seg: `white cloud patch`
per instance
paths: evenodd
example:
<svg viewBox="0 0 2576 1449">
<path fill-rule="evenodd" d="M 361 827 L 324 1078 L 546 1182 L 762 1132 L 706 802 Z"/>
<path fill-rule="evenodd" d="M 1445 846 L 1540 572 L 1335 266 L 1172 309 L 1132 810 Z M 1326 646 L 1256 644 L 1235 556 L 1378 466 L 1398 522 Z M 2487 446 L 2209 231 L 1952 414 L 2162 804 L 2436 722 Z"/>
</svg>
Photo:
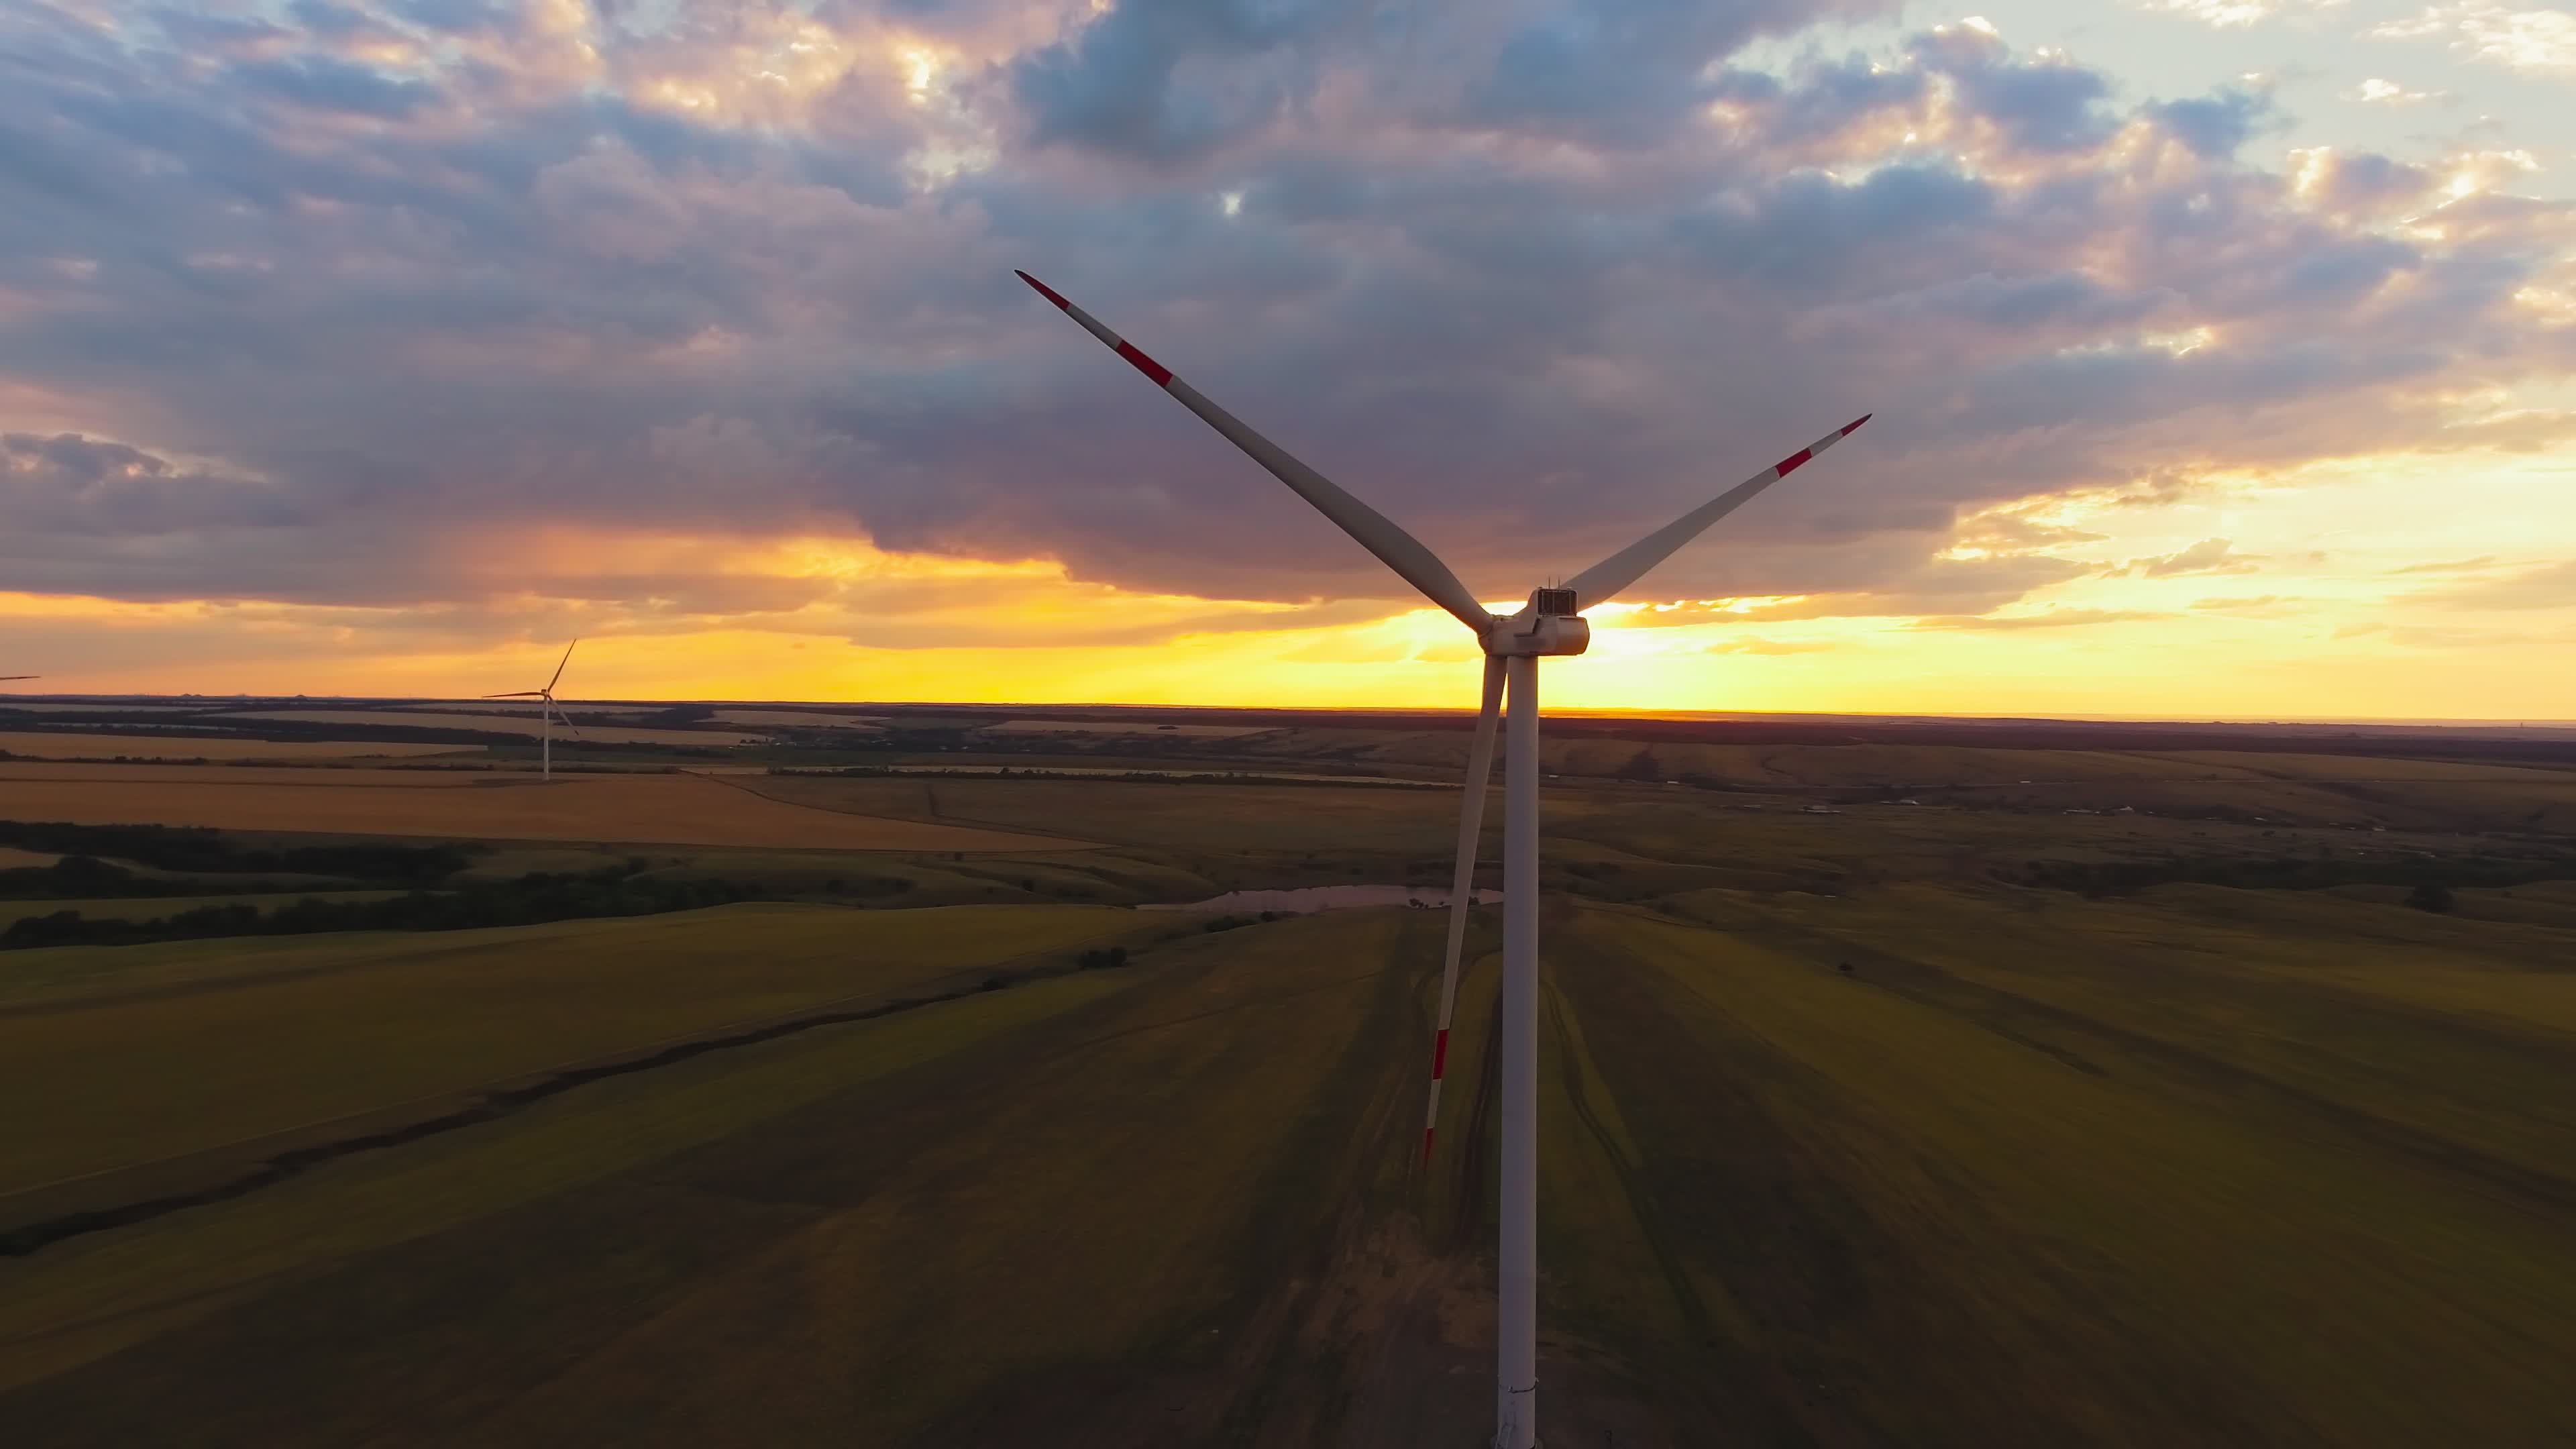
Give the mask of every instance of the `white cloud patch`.
<svg viewBox="0 0 2576 1449">
<path fill-rule="evenodd" d="M 2144 8 L 2178 15 L 2220 28 L 2240 28 L 2283 17 L 2305 17 L 2342 8 L 2346 0 L 2144 0 Z"/>
<path fill-rule="evenodd" d="M 2364 79 L 2352 92 L 2347 93 L 2347 98 L 2367 104 L 2406 106 L 2449 99 L 2449 92 L 2437 90 L 2411 90 L 2395 82 L 2377 77 Z"/>
<path fill-rule="evenodd" d="M 2415 18 L 2384 23 L 2367 32 L 2371 37 L 2391 40 L 2442 39 L 2457 53 L 2522 71 L 2540 73 L 2576 72 L 2576 14 L 2563 9 L 2511 9 L 2492 0 L 2464 0 L 2460 3 L 2431 5 Z"/>
</svg>

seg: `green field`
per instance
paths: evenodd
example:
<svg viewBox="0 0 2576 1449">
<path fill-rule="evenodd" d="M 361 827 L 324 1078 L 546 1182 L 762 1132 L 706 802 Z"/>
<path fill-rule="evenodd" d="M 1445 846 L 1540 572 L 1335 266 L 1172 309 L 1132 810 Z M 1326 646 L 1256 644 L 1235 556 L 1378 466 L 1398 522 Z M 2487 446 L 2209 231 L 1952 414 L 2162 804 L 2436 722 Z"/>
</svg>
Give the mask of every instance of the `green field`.
<svg viewBox="0 0 2576 1449">
<path fill-rule="evenodd" d="M 453 933 L 237 939 L 0 953 L 0 1093 L 47 1109 L 0 1118 L 0 1234 L 42 1219 L 43 1245 L 0 1258 L 0 1442 L 42 1444 L 1476 1445 L 1489 1429 L 1495 912 L 1476 919 L 1435 1163 L 1417 1158 L 1441 916 L 1388 908 L 1259 922 L 1118 909 L 1242 886 L 1443 880 L 1455 795 L 1333 787 L 742 776 L 747 788 L 827 810 L 1105 841 L 1076 856 L 641 848 L 644 875 L 764 881 L 796 902 Z M 1544 1428 L 1551 1444 L 2524 1446 L 2576 1441 L 2576 1009 L 2576 841 L 2498 824 L 2480 791 L 2549 798 L 2559 775 L 2437 763 L 2409 788 L 2472 792 L 2466 813 L 2382 829 L 1848 799 L 1817 815 L 1796 795 L 1566 781 L 1550 791 L 1541 1103 Z M 2273 789 L 2281 759 L 2063 751 L 2020 767 L 2131 787 Z M 475 858 L 474 875 L 580 870 L 620 849 L 515 845 Z M 2361 790 L 2411 762 L 2341 760 L 2286 787 Z M 1929 751 L 1867 767 L 1994 773 L 1994 762 Z M 1866 763 L 1806 752 L 1765 766 L 1813 778 Z M 2443 911 L 2409 905 L 2415 880 L 2456 882 Z M 71 1206 L 150 1209 L 65 1230 Z M 1074 971 L 1076 953 L 1113 942 L 1125 963 Z"/>
<path fill-rule="evenodd" d="M 26 951 L 0 956 L 0 982 L 26 986 L 0 1018 L 0 1098 L 33 1100 L 41 1093 L 79 1109 L 10 1115 L 0 1127 L 0 1195 L 329 1121 L 712 1028 L 1089 945 L 1148 934 L 1152 918 L 1088 907 L 960 908 L 878 913 L 750 904 L 679 915 L 434 934 L 357 934 Z M 171 1082 L 185 1082 L 185 1110 L 169 1102 Z"/>
</svg>

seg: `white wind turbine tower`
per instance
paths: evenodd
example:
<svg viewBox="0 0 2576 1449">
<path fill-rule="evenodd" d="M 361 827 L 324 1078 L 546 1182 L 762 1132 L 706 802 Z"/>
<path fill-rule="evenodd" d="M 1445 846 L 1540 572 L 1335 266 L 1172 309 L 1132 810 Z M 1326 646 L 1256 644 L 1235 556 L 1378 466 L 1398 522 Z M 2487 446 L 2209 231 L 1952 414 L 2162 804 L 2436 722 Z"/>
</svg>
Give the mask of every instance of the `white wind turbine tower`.
<svg viewBox="0 0 2576 1449">
<path fill-rule="evenodd" d="M 1432 551 L 1381 514 L 1277 447 L 1057 292 L 1023 271 L 1015 274 L 1271 473 L 1421 593 L 1475 632 L 1486 654 L 1482 702 L 1469 759 L 1434 1049 L 1431 1112 L 1434 1117 L 1472 887 L 1475 855 L 1499 712 L 1507 691 L 1510 705 L 1506 746 L 1504 934 L 1501 1041 L 1496 1449 L 1529 1449 L 1536 1443 L 1536 1162 L 1539 713 L 1536 666 L 1540 657 L 1580 655 L 1591 634 L 1579 610 L 1609 601 L 1711 525 L 1866 422 L 1866 414 L 1589 568 L 1560 587 L 1537 589 L 1514 615 L 1494 617 Z"/>
<path fill-rule="evenodd" d="M 536 690 L 487 695 L 487 699 L 520 698 L 536 698 L 541 700 L 541 779 L 551 782 L 551 726 L 557 719 L 564 723 L 569 733 L 579 738 L 579 733 L 568 718 L 560 713 L 553 691 L 568 663 L 570 654 L 578 642 L 577 637 L 567 649 L 548 685 Z"/>
</svg>

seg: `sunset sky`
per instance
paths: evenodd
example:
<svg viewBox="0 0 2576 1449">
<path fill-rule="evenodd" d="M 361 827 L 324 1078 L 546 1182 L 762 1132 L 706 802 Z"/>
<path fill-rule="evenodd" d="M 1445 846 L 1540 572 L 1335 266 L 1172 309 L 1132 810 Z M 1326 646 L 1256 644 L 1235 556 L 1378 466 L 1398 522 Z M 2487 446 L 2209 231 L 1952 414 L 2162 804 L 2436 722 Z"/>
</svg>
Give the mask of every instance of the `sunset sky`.
<svg viewBox="0 0 2576 1449">
<path fill-rule="evenodd" d="M 1663 567 L 1546 686 L 1566 707 L 2263 717 L 2576 719 L 2576 7 L 2544 0 L 1981 0 L 1972 8 L 1855 0 L 983 0 L 721 5 L 657 0 L 308 0 L 202 5 L 10 0 L 0 28 L 0 664 L 57 691 L 453 694 L 531 687 L 580 634 L 568 695 L 1473 706 L 1473 647 L 1462 631 L 1011 277 L 1025 266 L 1419 536 L 1506 609 L 1860 412 L 1873 424 Z"/>
</svg>

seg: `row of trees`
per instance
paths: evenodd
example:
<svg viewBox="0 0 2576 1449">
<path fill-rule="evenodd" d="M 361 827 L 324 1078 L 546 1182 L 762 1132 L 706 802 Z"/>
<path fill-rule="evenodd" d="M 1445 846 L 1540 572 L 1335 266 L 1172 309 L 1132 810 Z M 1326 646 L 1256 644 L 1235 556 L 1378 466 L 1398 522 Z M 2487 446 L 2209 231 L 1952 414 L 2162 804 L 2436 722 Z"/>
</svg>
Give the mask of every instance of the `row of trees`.
<svg viewBox="0 0 2576 1449">
<path fill-rule="evenodd" d="M 89 825 L 60 822 L 0 821 L 0 845 L 77 857 L 112 857 L 160 870 L 196 873 L 288 873 L 335 876 L 374 883 L 425 884 L 442 880 L 470 863 L 473 847 L 449 843 L 422 845 L 362 842 L 264 847 L 246 846 L 212 828 L 151 825 Z M 76 870 L 92 873 L 119 868 L 96 860 Z M 0 872 L 0 880 L 28 875 L 26 871 Z"/>
</svg>

